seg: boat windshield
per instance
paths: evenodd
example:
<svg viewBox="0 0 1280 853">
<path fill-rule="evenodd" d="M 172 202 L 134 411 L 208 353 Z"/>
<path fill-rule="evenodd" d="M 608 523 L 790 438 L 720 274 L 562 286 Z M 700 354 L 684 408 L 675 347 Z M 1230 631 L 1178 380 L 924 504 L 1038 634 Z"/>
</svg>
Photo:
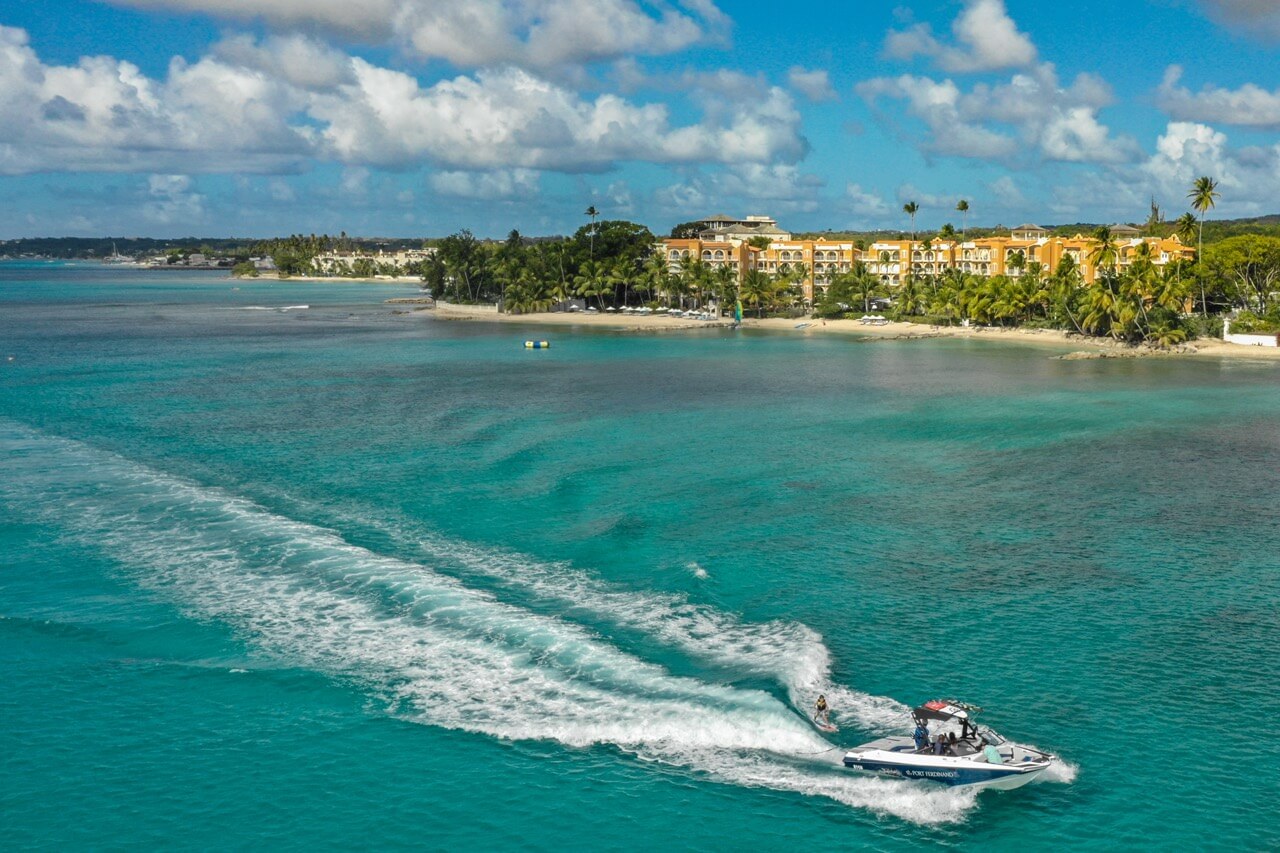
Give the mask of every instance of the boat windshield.
<svg viewBox="0 0 1280 853">
<path fill-rule="evenodd" d="M 987 744 L 998 746 L 1007 742 L 1005 738 L 989 727 L 981 727 L 977 730 L 980 736 Z"/>
</svg>

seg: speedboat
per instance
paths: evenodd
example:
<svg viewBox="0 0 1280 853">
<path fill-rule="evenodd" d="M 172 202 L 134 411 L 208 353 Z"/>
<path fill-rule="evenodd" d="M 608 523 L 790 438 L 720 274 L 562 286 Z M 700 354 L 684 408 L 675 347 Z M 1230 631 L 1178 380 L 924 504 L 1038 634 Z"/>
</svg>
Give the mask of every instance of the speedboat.
<svg viewBox="0 0 1280 853">
<path fill-rule="evenodd" d="M 911 714 L 917 725 L 915 737 L 885 737 L 849 750 L 843 758 L 844 765 L 851 768 L 907 778 L 934 781 L 950 785 L 972 785 L 1001 789 L 1010 789 L 1022 786 L 1041 774 L 1057 760 L 1056 756 L 1009 741 L 991 729 L 973 722 L 973 714 L 982 709 L 952 700 L 934 700 L 915 708 Z"/>
</svg>

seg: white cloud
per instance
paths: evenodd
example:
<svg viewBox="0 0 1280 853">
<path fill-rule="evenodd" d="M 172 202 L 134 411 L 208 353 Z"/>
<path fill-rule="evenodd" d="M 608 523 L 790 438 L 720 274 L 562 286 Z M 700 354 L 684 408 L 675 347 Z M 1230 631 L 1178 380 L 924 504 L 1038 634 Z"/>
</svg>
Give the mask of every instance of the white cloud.
<svg viewBox="0 0 1280 853">
<path fill-rule="evenodd" d="M 929 132 L 918 144 L 925 153 L 983 159 L 1022 165 L 1043 160 L 1070 162 L 1115 163 L 1132 161 L 1140 155 L 1136 141 L 1125 137 L 1115 138 L 1099 120 L 1098 112 L 1112 101 L 1110 87 L 1094 75 L 1080 74 L 1069 88 L 1061 86 L 1053 65 L 1045 62 L 1030 71 L 1013 75 L 1008 82 L 994 85 L 979 83 L 966 93 L 953 81 L 906 75 L 896 78 L 876 78 L 860 84 L 855 90 L 872 104 L 884 97 L 907 101 L 907 113 L 921 120 Z"/>
<path fill-rule="evenodd" d="M 1023 207 L 1026 203 L 1026 199 L 1012 176 L 1005 175 L 990 183 L 988 187 L 998 204 L 1004 209 L 1015 209 Z"/>
<path fill-rule="evenodd" d="M 1157 93 L 1157 103 L 1174 120 L 1197 122 L 1205 121 L 1249 127 L 1268 128 L 1280 128 L 1280 90 L 1270 91 L 1251 83 L 1234 90 L 1207 85 L 1195 94 L 1184 86 L 1178 86 L 1184 69 L 1174 64 L 1167 69 Z"/>
<path fill-rule="evenodd" d="M 311 127 L 289 125 L 289 120 L 306 102 L 291 88 L 272 81 L 259 71 L 231 66 L 209 57 L 192 64 L 175 58 L 165 81 L 152 80 L 130 63 L 107 57 L 84 57 L 74 66 L 45 65 L 40 61 L 23 30 L 0 26 L 0 173 L 20 173 L 47 170 L 102 170 L 153 171 L 157 169 L 189 170 L 196 164 L 208 171 L 227 169 L 284 171 L 295 168 L 315 139 Z"/>
<path fill-rule="evenodd" d="M 1018 142 L 1010 136 L 963 119 L 959 111 L 961 92 L 952 80 L 936 81 L 929 78 L 904 75 L 897 78 L 878 78 L 861 83 L 855 90 L 872 105 L 882 97 L 906 100 L 909 113 L 924 122 L 931 133 L 921 143 L 922 150 L 934 154 L 987 159 L 1008 159 L 1018 151 Z"/>
<path fill-rule="evenodd" d="M 339 183 L 339 190 L 343 195 L 357 197 L 367 195 L 371 174 L 369 169 L 361 166 L 344 168 Z"/>
<path fill-rule="evenodd" d="M 634 201 L 630 188 L 625 181 L 615 181 L 608 186 L 603 194 L 605 201 L 604 207 L 608 212 L 610 216 L 618 216 L 630 214 L 634 211 Z"/>
<path fill-rule="evenodd" d="M 164 225 L 177 223 L 192 224 L 202 221 L 205 215 L 204 196 L 193 191 L 193 182 L 188 175 L 170 175 L 154 174 L 148 177 L 147 188 L 148 201 L 143 205 L 142 213 L 145 219 L 153 223 Z"/>
<path fill-rule="evenodd" d="M 860 184 L 849 183 L 846 187 L 846 194 L 853 212 L 861 220 L 880 220 L 892 213 L 890 206 L 881 196 L 872 191 L 864 190 Z"/>
<path fill-rule="evenodd" d="M 259 71 L 268 77 L 305 90 L 324 90 L 352 80 L 349 57 L 329 46 L 301 35 L 270 36 L 259 43 L 252 36 L 241 34 L 230 36 L 212 47 L 211 54 L 229 65 Z"/>
<path fill-rule="evenodd" d="M 926 214 L 934 218 L 938 216 L 938 211 L 942 211 L 942 217 L 953 211 L 958 200 L 958 196 L 944 194 L 930 193 L 922 190 L 910 183 L 904 183 L 897 188 L 896 197 L 900 205 L 910 202 L 916 202 L 920 208 L 918 218 Z"/>
<path fill-rule="evenodd" d="M 886 39 L 885 52 L 889 58 L 909 60 L 918 55 L 929 56 L 940 69 L 954 73 L 968 73 L 1029 66 L 1037 61 L 1037 50 L 1028 36 L 1019 30 L 1007 11 L 1004 0 L 967 0 L 964 8 L 952 24 L 952 31 L 958 44 L 952 45 L 944 44 L 935 37 L 929 24 L 917 24 L 905 30 L 891 31 Z"/>
<path fill-rule="evenodd" d="M 279 178 L 275 178 L 268 182 L 268 190 L 269 194 L 274 201 L 285 203 L 293 202 L 297 200 L 297 195 L 293 188 L 285 181 Z"/>
<path fill-rule="evenodd" d="M 326 124 L 323 134 L 327 149 L 338 159 L 393 167 L 424 160 L 453 169 L 479 170 L 506 167 L 567 171 L 603 171 L 624 160 L 675 163 L 720 162 L 766 162 L 799 159 L 808 149 L 798 133 L 799 116 L 789 95 L 778 87 L 759 94 L 757 99 L 729 105 L 700 124 L 672 128 L 665 104 L 635 105 L 608 93 L 589 101 L 562 87 L 518 69 L 482 70 L 474 77 L 457 77 L 424 89 L 409 75 L 372 66 L 358 58 L 352 60 L 356 82 L 312 99 L 311 114 Z"/>
<path fill-rule="evenodd" d="M 833 100 L 838 100 L 837 95 L 830 81 L 828 73 L 825 69 L 806 70 L 798 66 L 790 68 L 788 75 L 789 85 L 811 101 L 818 102 Z"/>
<path fill-rule="evenodd" d="M 789 164 L 739 164 L 707 174 L 697 174 L 681 182 L 658 190 L 654 197 L 665 209 L 689 216 L 706 215 L 710 210 L 733 206 L 746 207 L 758 202 L 767 202 L 770 210 L 777 212 L 813 211 L 818 209 L 818 193 L 824 183 L 820 176 L 802 173 L 797 166 Z"/>
<path fill-rule="evenodd" d="M 1280 39 L 1280 6 L 1273 0 L 1200 0 L 1201 4 L 1214 19 L 1249 35 L 1272 39 Z"/>
<path fill-rule="evenodd" d="M 1109 129 L 1099 122 L 1094 112 L 1086 107 L 1073 107 L 1055 111 L 1040 132 L 1040 147 L 1046 159 L 1068 162 L 1104 163 L 1129 161 L 1137 149 L 1126 144 L 1119 144 L 1111 138 Z"/>
<path fill-rule="evenodd" d="M 260 19 L 281 27 L 295 28 L 307 25 L 318 26 L 356 38 L 370 39 L 389 37 L 397 3 L 393 0 L 290 0 L 108 0 L 118 5 L 140 8 L 205 14 L 242 20 Z"/>
<path fill-rule="evenodd" d="M 1055 209 L 1069 214 L 1108 215 L 1123 221 L 1145 216 L 1149 201 L 1153 196 L 1172 217 L 1188 209 L 1187 193 L 1196 177 L 1207 175 L 1217 180 L 1222 197 L 1216 209 L 1218 216 L 1246 216 L 1274 212 L 1274 199 L 1280 195 L 1280 145 L 1234 149 L 1226 134 L 1208 125 L 1191 122 L 1170 122 L 1157 140 L 1154 153 L 1145 158 L 1136 168 L 1112 168 L 1074 173 L 1072 180 L 1054 189 Z"/>
<path fill-rule="evenodd" d="M 443 195 L 464 198 L 494 200 L 532 197 L 538 192 L 538 173 L 525 169 L 504 169 L 490 172 L 449 171 L 436 173 L 430 176 L 429 183 L 435 191 Z"/>
<path fill-rule="evenodd" d="M 1193 180 L 1200 175 L 1212 175 L 1225 188 L 1242 188 L 1228 151 L 1226 134 L 1203 124 L 1184 122 L 1171 122 L 1157 142 L 1155 154 L 1144 164 L 1143 169 L 1166 194 L 1185 195 Z"/>
<path fill-rule="evenodd" d="M 350 166 L 410 167 L 424 162 L 450 172 L 529 169 L 581 172 L 609 170 L 622 161 L 689 164 L 795 162 L 808 153 L 794 99 L 785 89 L 729 72 L 692 80 L 689 95 L 703 106 L 703 120 L 674 126 L 663 103 L 636 104 L 611 93 L 588 99 L 563 86 L 514 67 L 481 71 L 423 87 L 416 78 L 294 38 L 257 43 L 238 37 L 225 40 L 210 55 L 192 63 L 174 58 L 163 81 L 146 77 L 133 65 L 107 57 L 84 58 L 75 67 L 42 64 L 22 30 L 0 27 L 0 174 L 50 170 L 297 171 L 310 159 L 329 159 Z"/>
<path fill-rule="evenodd" d="M 440 59 L 464 67 L 510 64 L 542 69 L 642 54 L 665 54 L 702 42 L 722 40 L 728 28 L 728 18 L 709 0 L 687 0 L 675 3 L 650 3 L 637 0 L 360 0 L 112 0 L 119 5 L 197 13 L 242 20 L 260 20 L 282 29 L 319 28 L 340 38 L 367 43 L 393 43 L 425 59 Z"/>
</svg>

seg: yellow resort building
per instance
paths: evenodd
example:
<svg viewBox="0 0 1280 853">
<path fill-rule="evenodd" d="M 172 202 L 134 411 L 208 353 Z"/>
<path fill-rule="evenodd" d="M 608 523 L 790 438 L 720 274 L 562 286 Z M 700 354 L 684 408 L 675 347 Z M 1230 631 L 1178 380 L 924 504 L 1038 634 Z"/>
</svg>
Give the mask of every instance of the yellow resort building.
<svg viewBox="0 0 1280 853">
<path fill-rule="evenodd" d="M 740 279 L 748 270 L 759 270 L 771 275 L 790 274 L 798 278 L 806 303 L 818 300 L 833 276 L 851 271 L 859 260 L 886 285 L 897 286 L 909 276 L 923 278 L 940 276 L 952 270 L 979 276 L 1022 276 L 1035 264 L 1046 273 L 1054 271 L 1064 258 L 1070 258 L 1080 271 L 1085 285 L 1095 283 L 1099 271 L 1090 261 L 1099 241 L 1079 233 L 1071 237 L 1057 236 L 1035 224 L 1024 224 L 1010 230 L 1009 235 L 973 239 L 880 240 L 861 248 L 852 240 L 796 239 L 778 227 L 776 221 L 766 216 L 751 216 L 736 220 L 721 214 L 705 221 L 708 227 L 695 238 L 663 240 L 662 249 L 673 272 L 679 272 L 686 259 L 697 259 L 712 269 L 728 265 Z M 1124 269 L 1146 252 L 1157 269 L 1194 257 L 1194 248 L 1183 244 L 1177 237 L 1148 237 L 1132 226 L 1118 224 L 1110 227 L 1117 247 L 1117 267 Z"/>
</svg>

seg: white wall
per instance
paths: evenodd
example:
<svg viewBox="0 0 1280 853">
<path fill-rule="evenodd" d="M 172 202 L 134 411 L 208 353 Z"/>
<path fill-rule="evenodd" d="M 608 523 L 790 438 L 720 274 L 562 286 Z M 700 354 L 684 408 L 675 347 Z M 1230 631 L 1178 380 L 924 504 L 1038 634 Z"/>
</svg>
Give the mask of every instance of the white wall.
<svg viewBox="0 0 1280 853">
<path fill-rule="evenodd" d="M 1240 345 L 1277 348 L 1280 341 L 1280 335 L 1272 334 L 1231 334 L 1231 320 L 1225 318 L 1223 340 L 1228 343 Z"/>
<path fill-rule="evenodd" d="M 1224 334 L 1224 340 L 1228 343 L 1251 346 L 1255 346 L 1275 348 L 1278 346 L 1278 336 L 1273 334 L 1268 335 L 1260 334 L 1229 334 Z"/>
</svg>

